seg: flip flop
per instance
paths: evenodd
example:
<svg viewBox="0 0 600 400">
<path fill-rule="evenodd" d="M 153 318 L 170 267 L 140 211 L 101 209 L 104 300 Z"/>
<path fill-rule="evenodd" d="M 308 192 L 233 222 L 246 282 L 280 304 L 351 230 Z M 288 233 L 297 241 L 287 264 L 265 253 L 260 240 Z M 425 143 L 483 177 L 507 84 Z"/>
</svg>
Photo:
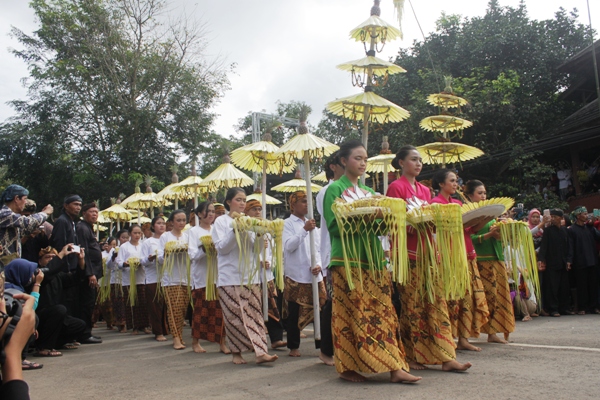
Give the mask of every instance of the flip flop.
<svg viewBox="0 0 600 400">
<path fill-rule="evenodd" d="M 22 363 L 22 369 L 23 371 L 28 370 L 34 370 L 43 368 L 43 364 L 32 362 L 25 360 L 23 360 Z"/>
<path fill-rule="evenodd" d="M 75 350 L 79 348 L 79 346 L 78 346 L 73 343 L 67 343 L 63 345 L 63 349 L 68 350 Z"/>
<path fill-rule="evenodd" d="M 59 357 L 63 355 L 61 352 L 54 349 L 50 350 L 46 349 L 42 349 L 44 350 L 39 350 L 34 353 L 33 355 L 37 357 Z"/>
</svg>

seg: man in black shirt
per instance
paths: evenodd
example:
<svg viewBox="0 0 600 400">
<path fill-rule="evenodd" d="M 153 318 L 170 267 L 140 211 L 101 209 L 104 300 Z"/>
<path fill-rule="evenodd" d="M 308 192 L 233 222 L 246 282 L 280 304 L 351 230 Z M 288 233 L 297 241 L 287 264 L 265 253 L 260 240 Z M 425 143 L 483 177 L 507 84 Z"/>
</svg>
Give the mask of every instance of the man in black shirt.
<svg viewBox="0 0 600 400">
<path fill-rule="evenodd" d="M 76 229 L 78 242 L 85 251 L 85 266 L 84 275 L 79 287 L 80 312 L 78 317 L 85 321 L 86 325 L 86 330 L 81 340 L 82 343 L 101 343 L 100 337 L 92 336 L 92 316 L 97 296 L 98 280 L 103 276 L 102 261 L 102 250 L 97 240 L 93 230 L 93 226 L 97 221 L 99 211 L 95 203 L 90 203 L 82 206 L 83 220 L 78 223 Z"/>
<path fill-rule="evenodd" d="M 538 259 L 540 263 L 540 269 L 544 271 L 544 277 L 542 289 L 545 301 L 544 308 L 552 317 L 558 317 L 562 314 L 574 314 L 568 310 L 569 304 L 569 284 L 567 267 L 568 245 L 568 233 L 566 228 L 561 226 L 561 222 L 563 218 L 563 212 L 560 210 L 550 210 L 551 225 L 544 230 L 538 255 Z"/>
<path fill-rule="evenodd" d="M 567 258 L 567 269 L 573 269 L 575 277 L 577 292 L 577 301 L 579 314 L 583 316 L 586 312 L 591 313 L 600 313 L 597 302 L 598 288 L 598 260 L 595 241 L 600 239 L 600 232 L 591 225 L 588 224 L 588 215 L 587 210 L 584 206 L 576 208 L 571 214 L 571 218 L 574 224 L 568 229 L 569 237 L 569 250 Z"/>
<path fill-rule="evenodd" d="M 50 241 L 50 245 L 56 249 L 61 249 L 66 245 L 71 243 L 77 245 L 78 243 L 76 235 L 76 226 L 82 205 L 82 198 L 76 194 L 67 196 L 64 200 L 63 211 L 55 221 Z M 67 255 L 63 261 L 64 272 L 76 273 L 78 268 L 78 257 L 76 253 Z M 68 309 L 70 305 L 66 305 Z"/>
</svg>

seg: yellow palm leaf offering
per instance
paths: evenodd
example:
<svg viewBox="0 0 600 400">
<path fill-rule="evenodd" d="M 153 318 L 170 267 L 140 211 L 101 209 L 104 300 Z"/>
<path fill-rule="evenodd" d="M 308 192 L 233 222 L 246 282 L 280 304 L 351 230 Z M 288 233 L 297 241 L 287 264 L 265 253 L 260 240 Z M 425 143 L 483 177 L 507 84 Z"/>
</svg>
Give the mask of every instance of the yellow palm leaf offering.
<svg viewBox="0 0 600 400">
<path fill-rule="evenodd" d="M 448 299 L 461 299 L 470 288 L 470 279 L 467 260 L 462 219 L 461 206 L 457 204 L 432 204 L 412 208 L 407 215 L 408 220 L 418 233 L 420 238 L 417 242 L 417 261 L 416 265 L 417 287 L 421 292 L 421 296 L 428 295 L 430 301 L 434 301 L 436 291 L 442 290 L 439 294 Z"/>
<path fill-rule="evenodd" d="M 130 275 L 129 298 L 129 304 L 134 307 L 135 303 L 137 294 L 136 279 L 136 271 L 141 265 L 140 259 L 136 257 L 130 257 L 127 261 L 130 271 Z"/>
<path fill-rule="evenodd" d="M 188 243 L 176 241 L 170 241 L 165 244 L 163 265 L 162 270 L 162 275 L 167 274 L 168 276 L 172 276 L 174 268 L 176 264 L 185 266 L 186 270 L 188 294 L 191 296 L 191 277 L 190 260 L 188 252 Z M 181 271 L 179 271 L 179 275 L 181 278 Z"/>
<path fill-rule="evenodd" d="M 111 271 L 107 267 L 107 263 L 105 258 L 103 258 L 102 261 L 103 275 L 98 296 L 99 302 L 102 303 L 106 301 L 110 298 L 110 291 Z"/>
<path fill-rule="evenodd" d="M 461 211 L 463 215 L 463 225 L 468 226 L 474 226 L 482 222 L 487 222 L 503 214 L 506 210 L 511 208 L 514 204 L 514 200 L 511 198 L 502 197 L 498 198 L 493 198 L 477 202 L 466 202 L 461 207 Z"/>
<path fill-rule="evenodd" d="M 199 238 L 206 254 L 207 260 L 206 290 L 205 297 L 207 301 L 218 300 L 218 296 L 217 292 L 216 283 L 218 271 L 217 252 L 213 242 L 211 235 L 206 235 Z"/>
<path fill-rule="evenodd" d="M 509 250 L 505 254 L 506 260 L 512 267 L 513 278 L 515 282 L 519 282 L 518 274 L 520 270 L 525 281 L 532 284 L 536 297 L 540 299 L 540 286 L 537 267 L 537 260 L 531 232 L 527 223 L 510 219 L 497 221 L 491 226 L 499 229 L 503 246 Z"/>
<path fill-rule="evenodd" d="M 230 214 L 234 219 L 233 226 L 240 251 L 240 265 L 242 277 L 247 277 L 248 282 L 252 282 L 260 270 L 260 255 L 264 248 L 264 242 L 261 240 L 254 240 L 254 247 L 250 250 L 246 244 L 248 239 L 248 234 L 251 233 L 259 237 L 268 235 L 271 245 L 273 256 L 273 270 L 277 287 L 283 291 L 284 286 L 283 263 L 283 241 L 282 241 L 284 221 L 280 219 L 271 221 L 260 218 L 253 218 L 237 213 Z M 255 256 L 251 261 L 250 257 L 251 255 Z"/>
<path fill-rule="evenodd" d="M 354 290 L 355 286 L 351 277 L 351 271 L 352 265 L 367 257 L 367 268 L 380 274 L 388 272 L 380 267 L 385 257 L 382 246 L 377 243 L 379 236 L 390 236 L 390 262 L 393 281 L 402 283 L 406 282 L 408 277 L 408 257 L 406 249 L 406 202 L 401 199 L 382 196 L 375 196 L 352 199 L 353 194 L 349 192 L 348 195 L 336 200 L 332 206 L 332 210 L 336 218 L 340 233 L 345 267 L 349 288 Z M 363 248 L 366 254 L 361 254 Z"/>
</svg>

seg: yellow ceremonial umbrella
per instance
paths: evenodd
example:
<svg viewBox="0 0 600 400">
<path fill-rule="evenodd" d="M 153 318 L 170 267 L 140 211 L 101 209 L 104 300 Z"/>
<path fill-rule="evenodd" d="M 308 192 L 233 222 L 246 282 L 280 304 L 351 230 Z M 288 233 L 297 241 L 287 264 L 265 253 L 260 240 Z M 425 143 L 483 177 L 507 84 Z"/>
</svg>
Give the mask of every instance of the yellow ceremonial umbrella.
<svg viewBox="0 0 600 400">
<path fill-rule="evenodd" d="M 428 131 L 450 132 L 467 128 L 471 127 L 473 124 L 469 121 L 456 116 L 448 115 L 437 115 L 435 116 L 427 117 L 420 121 L 420 127 Z"/>
<path fill-rule="evenodd" d="M 120 221 L 128 221 L 132 219 L 132 214 L 119 203 L 115 203 L 106 209 L 99 212 L 99 217 L 101 216 L 107 218 L 112 221 L 117 221 L 117 229 L 120 230 Z"/>
<path fill-rule="evenodd" d="M 452 108 L 463 106 L 467 104 L 467 100 L 461 97 L 454 95 L 450 93 L 443 92 L 441 93 L 432 94 L 427 97 L 427 102 L 432 105 L 447 109 Z"/>
<path fill-rule="evenodd" d="M 365 92 L 332 101 L 326 105 L 327 110 L 334 114 L 350 119 L 364 121 L 365 113 L 368 114 L 368 120 L 371 122 L 385 123 L 390 122 L 399 122 L 406 119 L 411 115 L 408 111 L 378 95 L 372 92 Z"/>
<path fill-rule="evenodd" d="M 206 192 L 215 192 L 222 188 L 243 187 L 252 185 L 254 181 L 244 173 L 230 163 L 230 158 L 227 154 L 223 160 L 222 164 L 205 178 L 201 183 L 201 187 L 206 188 Z"/>
<path fill-rule="evenodd" d="M 482 156 L 484 152 L 477 148 L 460 143 L 450 142 L 433 142 L 417 147 L 417 149 L 421 155 L 425 164 L 441 164 L 445 166 L 445 164 L 466 161 Z"/>
<path fill-rule="evenodd" d="M 378 173 L 383 173 L 383 181 L 384 187 L 383 194 L 387 193 L 388 183 L 388 172 L 393 172 L 397 170 L 390 165 L 395 156 L 389 149 L 388 137 L 384 135 L 382 145 L 382 149 L 379 155 L 372 157 L 367 160 L 368 161 L 366 170 L 369 172 Z"/>
<path fill-rule="evenodd" d="M 314 176 L 311 180 L 313 181 L 327 183 L 328 181 L 326 177 L 325 171 L 323 171 L 318 174 Z"/>
<path fill-rule="evenodd" d="M 197 176 L 195 161 L 192 165 L 192 174 L 177 184 L 172 188 L 172 192 L 178 195 L 181 200 L 194 198 L 194 209 L 196 209 L 198 205 L 198 195 L 206 195 L 208 191 L 206 187 L 200 185 L 205 181 L 201 177 Z M 195 219 L 196 225 L 199 225 L 199 220 L 196 214 Z"/>
<path fill-rule="evenodd" d="M 288 141 L 279 149 L 278 153 L 282 154 L 291 159 L 303 159 L 306 179 L 304 181 L 307 194 L 308 208 L 308 219 L 314 219 L 312 192 L 314 189 L 319 190 L 321 187 L 310 182 L 310 164 L 311 158 L 319 158 L 327 156 L 338 150 L 339 146 L 328 142 L 309 133 L 306 121 L 309 112 L 305 109 L 305 113 L 301 113 L 300 124 L 298 128 L 298 134 Z M 312 280 L 312 286 L 314 318 L 314 337 L 317 342 L 321 340 L 320 322 L 319 297 L 317 277 L 313 275 Z M 316 264 L 315 259 L 316 253 L 314 237 L 314 230 L 309 231 L 310 243 L 311 267 Z"/>
<path fill-rule="evenodd" d="M 350 38 L 358 42 L 365 42 L 373 40 L 377 43 L 384 43 L 388 41 L 394 40 L 403 36 L 401 30 L 391 25 L 382 19 L 377 15 L 371 15 L 368 19 L 350 31 Z"/>
<path fill-rule="evenodd" d="M 263 203 L 263 194 L 261 193 L 254 193 L 246 197 L 246 201 L 253 200 L 257 200 L 261 202 L 262 205 Z M 282 203 L 281 201 L 271 196 L 267 195 L 265 195 L 266 200 L 266 204 L 269 205 L 277 205 Z"/>
<path fill-rule="evenodd" d="M 373 76 L 383 76 L 395 73 L 406 73 L 405 69 L 393 63 L 381 59 L 374 56 L 368 56 L 363 58 L 340 64 L 336 67 L 341 70 L 351 72 L 358 70 L 372 69 Z"/>
<path fill-rule="evenodd" d="M 297 171 L 295 179 L 290 180 L 282 183 L 271 188 L 271 190 L 278 192 L 288 193 L 292 193 L 298 191 L 306 191 L 309 183 L 304 179 L 302 179 L 300 175 L 300 171 Z M 311 191 L 318 192 L 323 187 L 314 183 L 310 182 Z"/>
</svg>

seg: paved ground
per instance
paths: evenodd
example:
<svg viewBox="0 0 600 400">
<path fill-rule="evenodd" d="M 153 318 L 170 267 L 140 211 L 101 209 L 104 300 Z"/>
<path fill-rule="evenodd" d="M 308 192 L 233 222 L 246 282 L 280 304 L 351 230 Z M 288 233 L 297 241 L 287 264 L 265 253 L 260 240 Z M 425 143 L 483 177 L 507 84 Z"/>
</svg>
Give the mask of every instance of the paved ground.
<svg viewBox="0 0 600 400">
<path fill-rule="evenodd" d="M 218 346 L 205 343 L 206 354 L 194 354 L 190 348 L 177 352 L 167 344 L 154 341 L 150 335 L 135 336 L 98 329 L 94 333 L 103 337 L 105 343 L 98 345 L 86 345 L 77 350 L 64 352 L 64 356 L 56 358 L 31 358 L 46 364 L 42 370 L 25 372 L 25 378 L 29 382 L 32 399 L 195 399 L 202 398 L 237 399 L 245 398 L 278 399 L 386 399 L 409 398 L 438 399 L 577 399 L 599 398 L 600 394 L 600 315 L 587 315 L 556 318 L 541 317 L 526 323 L 519 322 L 509 345 L 488 344 L 481 340 L 477 341 L 483 349 L 482 353 L 459 352 L 459 361 L 471 361 L 474 365 L 468 373 L 446 373 L 436 370 L 422 371 L 422 382 L 414 385 L 389 384 L 385 374 L 374 376 L 370 382 L 358 384 L 345 382 L 338 379 L 334 368 L 320 364 L 311 338 L 303 340 L 301 359 L 287 357 L 287 351 L 277 351 L 280 359 L 273 364 L 234 366 L 228 356 L 218 353 Z M 253 362 L 253 354 L 246 354 L 246 359 Z"/>
</svg>

